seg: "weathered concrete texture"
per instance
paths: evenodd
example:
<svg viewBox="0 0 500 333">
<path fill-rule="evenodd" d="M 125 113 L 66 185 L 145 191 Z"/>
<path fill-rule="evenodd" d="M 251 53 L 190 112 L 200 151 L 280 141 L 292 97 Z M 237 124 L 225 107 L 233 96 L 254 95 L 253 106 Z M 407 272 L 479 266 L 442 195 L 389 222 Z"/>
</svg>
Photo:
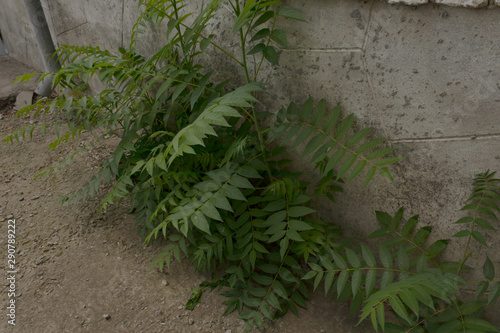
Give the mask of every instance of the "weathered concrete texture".
<svg viewBox="0 0 500 333">
<path fill-rule="evenodd" d="M 49 27 L 49 29 L 56 50 L 59 46 L 57 35 L 58 35 L 53 21 L 51 12 L 50 5 L 53 2 L 50 0 L 41 0 L 42 7 L 44 12 L 45 18 Z"/>
<path fill-rule="evenodd" d="M 500 121 L 491 121 L 499 118 L 500 106 L 500 73 L 498 69 L 498 61 L 500 54 L 500 31 L 497 26 L 500 12 L 498 10 L 478 11 L 449 7 L 445 9 L 432 6 L 424 6 L 414 9 L 403 6 L 388 6 L 383 3 L 376 3 L 374 9 L 366 50 L 367 69 L 370 74 L 373 87 L 373 95 L 380 107 L 382 121 L 387 127 L 387 134 L 391 139 L 441 137 L 475 135 L 483 135 L 500 132 Z"/>
<path fill-rule="evenodd" d="M 335 7 L 330 1 L 314 0 L 307 1 L 295 0 L 288 0 L 283 2 L 287 7 L 298 9 L 309 23 L 303 23 L 298 21 L 286 19 L 282 19 L 278 21 L 278 25 L 288 32 L 289 48 L 294 49 L 326 49 L 349 48 L 360 48 L 362 47 L 368 21 L 370 8 L 373 3 L 360 0 L 343 0 L 335 1 Z"/>
<path fill-rule="evenodd" d="M 368 126 L 380 127 L 379 119 L 376 112 L 376 108 L 371 95 L 366 92 L 371 90 L 362 65 L 361 52 L 355 51 L 335 52 L 317 51 L 313 52 L 299 51 L 285 51 L 281 53 L 280 65 L 269 78 L 269 89 L 270 99 L 265 103 L 274 107 L 270 109 L 278 110 L 292 101 L 301 104 L 310 96 L 316 101 L 325 98 L 330 108 L 340 103 L 345 113 L 354 113 L 357 117 L 358 123 Z"/>
<path fill-rule="evenodd" d="M 13 59 L 3 55 L 0 59 L 0 73 L 3 75 L 0 75 L 0 104 L 7 101 L 15 100 L 15 97 L 22 91 L 29 91 L 33 92 L 36 86 L 36 77 L 27 83 L 17 84 L 13 84 L 14 80 L 20 76 L 27 73 L 34 72 L 34 69 L 30 68 L 27 66 Z"/>
<path fill-rule="evenodd" d="M 2 0 L 0 3 L 0 29 L 2 32 L 2 37 L 11 57 L 16 59 L 34 68 L 38 71 L 43 71 L 43 65 L 35 39 L 26 14 L 25 8 L 21 0 Z"/>
<path fill-rule="evenodd" d="M 430 240 L 449 238 L 460 230 L 460 226 L 452 223 L 465 215 L 460 209 L 465 205 L 467 198 L 471 195 L 473 175 L 488 170 L 500 170 L 500 137 L 486 139 L 427 142 L 423 143 L 402 143 L 395 146 L 399 155 L 406 158 L 391 170 L 395 180 L 394 185 L 382 178 L 375 178 L 368 187 L 363 188 L 361 178 L 345 186 L 346 195 L 339 195 L 337 203 L 333 204 L 324 203 L 322 211 L 325 217 L 331 216 L 351 234 L 364 239 L 368 234 L 376 229 L 375 210 L 383 210 L 392 214 L 404 205 L 407 218 L 417 214 L 420 216 L 420 226 L 433 225 L 433 236 Z M 487 242 L 490 248 L 488 253 L 493 262 L 500 267 L 500 239 L 497 233 L 485 232 Z M 463 239 L 457 239 L 452 242 L 444 258 L 457 260 L 463 254 Z M 479 267 L 484 261 L 476 262 L 472 259 L 470 265 Z M 477 247 L 484 255 L 485 248 Z"/>
<path fill-rule="evenodd" d="M 145 32 L 137 34 L 137 41 L 135 45 L 142 55 L 148 57 L 159 51 L 166 43 L 167 41 L 165 34 L 166 30 L 166 21 L 161 27 L 157 27 L 156 25 L 148 23 L 146 28 L 138 27 Z M 125 1 L 123 11 L 123 20 L 122 24 L 123 28 L 122 35 L 123 33 L 123 45 L 125 48 L 129 47 L 134 25 L 139 17 L 141 12 L 138 0 L 132 0 L 130 1 Z"/>
<path fill-rule="evenodd" d="M 69 8 L 59 1 L 50 3 L 51 15 L 54 22 L 58 37 L 59 44 L 80 45 L 92 45 L 111 50 L 115 50 L 122 45 L 123 0 L 111 0 L 107 1 L 89 0 L 84 2 L 76 1 L 68 1 Z M 69 19 L 60 20 L 58 13 L 67 12 L 71 11 L 63 16 L 69 17 Z"/>
<path fill-rule="evenodd" d="M 56 35 L 63 34 L 82 25 L 87 23 L 87 19 L 86 14 L 84 3 L 83 1 L 61 0 L 56 1 L 47 1 L 48 7 L 49 8 L 54 28 Z"/>
<path fill-rule="evenodd" d="M 430 0 L 438 4 L 442 4 L 450 6 L 461 7 L 476 8 L 480 8 L 484 7 L 488 5 L 488 0 Z"/>
<path fill-rule="evenodd" d="M 208 22 L 207 26 L 203 32 L 204 36 L 214 35 L 212 41 L 230 53 L 239 56 L 240 50 L 240 39 L 238 34 L 233 32 L 233 26 L 235 21 L 234 14 L 227 4 L 222 4 L 220 8 L 214 14 L 214 19 Z M 251 61 L 253 57 L 247 57 Z M 213 48 L 210 46 L 209 50 Z M 257 44 L 257 42 L 251 44 Z"/>
</svg>

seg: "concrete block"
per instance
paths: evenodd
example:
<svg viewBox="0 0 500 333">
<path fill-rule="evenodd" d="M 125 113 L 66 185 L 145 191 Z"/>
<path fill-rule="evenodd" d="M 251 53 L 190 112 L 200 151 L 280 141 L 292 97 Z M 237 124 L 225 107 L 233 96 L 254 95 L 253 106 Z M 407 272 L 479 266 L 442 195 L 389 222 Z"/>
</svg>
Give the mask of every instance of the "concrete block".
<svg viewBox="0 0 500 333">
<path fill-rule="evenodd" d="M 14 107 L 15 110 L 19 110 L 27 106 L 32 104 L 33 100 L 33 91 L 21 91 L 17 96 L 16 101 Z"/>
<path fill-rule="evenodd" d="M 319 49 L 360 48 L 362 47 L 367 25 L 371 3 L 359 0 L 341 0 L 333 2 L 318 0 L 303 1 L 299 0 L 287 0 L 284 5 L 300 11 L 308 23 L 285 19 L 278 20 L 278 25 L 288 32 L 289 48 L 294 49 L 306 49 L 310 48 Z"/>
<path fill-rule="evenodd" d="M 59 43 L 73 45 L 88 45 L 99 46 L 110 51 L 117 50 L 122 44 L 122 11 L 123 1 L 119 0 L 105 1 L 91 0 L 82 3 L 85 20 L 86 21 L 63 32 L 59 32 L 58 37 Z M 66 13 L 70 18 L 74 17 L 75 20 L 82 21 L 81 13 L 74 11 Z M 56 21 L 53 13 L 52 15 L 53 21 Z"/>
<path fill-rule="evenodd" d="M 63 0 L 58 1 L 48 1 L 47 4 L 51 15 L 50 16 L 56 35 L 60 35 L 86 23 L 87 23 L 87 19 L 86 14 L 84 3 L 83 1 Z"/>
<path fill-rule="evenodd" d="M 420 5 L 425 4 L 429 2 L 429 0 L 388 0 L 388 3 L 391 4 L 399 4 L 399 3 L 407 5 Z"/>
<path fill-rule="evenodd" d="M 56 29 L 54 23 L 52 19 L 52 14 L 50 10 L 50 1 L 48 0 L 41 0 L 42 7 L 44 12 L 47 23 L 48 24 L 50 33 L 56 49 L 59 47 Z"/>
<path fill-rule="evenodd" d="M 376 107 L 370 92 L 370 88 L 363 65 L 361 52 L 354 51 L 348 52 L 318 51 L 298 51 L 284 50 L 281 54 L 280 62 L 281 66 L 273 69 L 269 76 L 267 89 L 269 98 L 264 103 L 276 111 L 294 101 L 300 105 L 310 96 L 316 101 L 325 98 L 330 108 L 340 103 L 345 113 L 354 113 L 357 117 L 357 123 L 366 126 L 380 127 L 376 113 Z"/>
<path fill-rule="evenodd" d="M 500 48 L 494 47 L 500 39 L 500 31 L 497 27 L 498 13 L 494 11 L 475 11 L 449 7 L 424 6 L 420 7 L 392 6 L 377 2 L 374 7 L 372 28 L 368 35 L 366 54 L 367 68 L 373 84 L 373 93 L 381 111 L 381 119 L 390 138 L 395 139 L 482 135 L 500 132 L 499 112 L 500 108 L 500 74 L 497 60 L 500 56 Z"/>
<path fill-rule="evenodd" d="M 433 2 L 438 4 L 442 4 L 450 6 L 461 7 L 475 8 L 479 8 L 486 7 L 488 4 L 488 0 L 430 0 Z"/>
<path fill-rule="evenodd" d="M 34 35 L 27 19 L 25 8 L 22 1 L 12 0 L 5 0 L 0 2 L 0 27 L 5 45 L 9 52 L 9 56 L 30 66 L 39 71 L 43 71 L 43 65 Z"/>
</svg>

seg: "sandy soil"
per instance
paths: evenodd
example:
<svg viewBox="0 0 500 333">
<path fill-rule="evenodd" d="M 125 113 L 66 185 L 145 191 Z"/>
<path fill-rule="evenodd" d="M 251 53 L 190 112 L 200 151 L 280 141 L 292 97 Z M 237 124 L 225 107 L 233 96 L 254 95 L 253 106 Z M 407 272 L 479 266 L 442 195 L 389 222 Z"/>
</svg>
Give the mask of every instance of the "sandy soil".
<svg viewBox="0 0 500 333">
<path fill-rule="evenodd" d="M 89 179 L 112 148 L 113 142 L 103 143 L 75 158 L 71 165 L 43 178 L 31 181 L 36 174 L 62 160 L 69 152 L 92 139 L 92 135 L 88 133 L 54 151 L 48 149 L 48 145 L 56 136 L 36 133 L 32 139 L 16 144 L 0 143 L 0 247 L 2 254 L 0 265 L 2 277 L 0 332 L 52 333 L 67 332 L 215 332 L 230 333 L 243 332 L 244 323 L 234 314 L 222 318 L 224 297 L 215 292 L 206 292 L 194 311 L 185 310 L 184 306 L 190 297 L 192 288 L 208 278 L 193 270 L 187 258 L 182 264 L 174 263 L 162 273 L 152 268 L 151 262 L 162 249 L 161 241 L 146 247 L 137 229 L 133 217 L 124 213 L 127 207 L 110 208 L 105 214 L 98 213 L 99 199 L 66 207 L 59 204 L 58 197 L 77 189 Z M 274 322 L 268 322 L 263 332 L 364 332 L 371 331 L 367 326 L 354 328 L 357 319 L 349 316 L 347 304 L 335 304 L 332 297 L 323 297 L 319 291 L 310 303 L 308 310 L 301 310 L 299 319 L 290 314 Z M 8 292 L 7 224 L 9 219 L 15 219 L 16 229 L 15 278 L 16 292 L 16 326 L 9 325 L 7 316 Z M 0 138 L 17 129 L 37 120 L 16 118 L 11 104 L 0 110 Z"/>
</svg>

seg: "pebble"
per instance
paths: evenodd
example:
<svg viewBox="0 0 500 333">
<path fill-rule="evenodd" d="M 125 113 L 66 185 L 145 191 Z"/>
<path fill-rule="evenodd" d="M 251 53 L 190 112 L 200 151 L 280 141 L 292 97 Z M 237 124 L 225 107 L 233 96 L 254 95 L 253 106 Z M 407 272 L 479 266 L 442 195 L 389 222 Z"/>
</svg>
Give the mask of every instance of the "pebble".
<svg viewBox="0 0 500 333">
<path fill-rule="evenodd" d="M 194 321 L 191 317 L 188 321 L 189 326 L 190 325 L 193 325 L 194 323 Z"/>
<path fill-rule="evenodd" d="M 232 331 L 233 330 L 229 329 L 224 332 L 226 333 L 232 333 Z"/>
<path fill-rule="evenodd" d="M 168 286 L 168 284 L 169 284 L 167 280 L 163 280 L 162 283 L 163 286 Z"/>
<path fill-rule="evenodd" d="M 104 318 L 107 320 L 108 320 L 112 317 L 108 314 L 104 314 L 103 317 Z"/>
<path fill-rule="evenodd" d="M 36 195 L 34 196 L 29 200 L 36 200 L 40 198 L 38 195 Z"/>
<path fill-rule="evenodd" d="M 42 257 L 40 260 L 35 263 L 35 265 L 39 265 L 49 260 L 50 259 L 46 257 Z"/>
</svg>

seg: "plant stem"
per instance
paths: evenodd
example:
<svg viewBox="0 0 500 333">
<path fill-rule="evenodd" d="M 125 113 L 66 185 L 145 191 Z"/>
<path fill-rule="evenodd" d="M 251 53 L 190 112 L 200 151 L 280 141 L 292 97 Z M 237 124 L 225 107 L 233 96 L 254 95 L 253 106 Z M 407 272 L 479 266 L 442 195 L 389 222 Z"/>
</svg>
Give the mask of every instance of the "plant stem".
<svg viewBox="0 0 500 333">
<path fill-rule="evenodd" d="M 472 232 L 474 231 L 475 223 L 478 214 L 478 210 L 482 201 L 484 197 L 484 193 L 482 193 L 481 197 L 478 202 L 475 209 L 474 216 L 467 243 L 466 248 L 464 252 L 463 258 L 460 263 L 460 265 L 457 271 L 457 275 L 459 275 L 467 259 L 468 248 L 469 248 L 472 236 Z"/>
<path fill-rule="evenodd" d="M 267 157 L 266 150 L 266 148 L 264 144 L 264 140 L 262 134 L 255 111 L 255 107 L 252 107 L 252 119 L 254 124 L 255 130 L 257 133 L 258 138 L 261 151 L 262 152 L 269 178 L 269 181 L 272 182 L 274 178 L 273 178 L 272 174 Z"/>
<path fill-rule="evenodd" d="M 259 63 L 259 64 L 256 71 L 255 70 L 254 80 L 256 80 L 261 68 L 264 59 L 264 55 L 263 53 Z M 274 14 L 272 26 L 270 30 L 272 35 L 272 33 L 274 30 L 275 25 L 277 16 L 277 6 L 275 6 L 275 12 Z M 266 43 L 266 47 L 268 47 L 270 43 L 271 39 L 271 35 L 270 35 Z"/>
<path fill-rule="evenodd" d="M 179 40 L 181 45 L 182 51 L 185 57 L 184 42 L 184 37 L 180 29 L 179 24 L 176 24 L 175 26 L 177 31 L 179 35 Z M 173 0 L 172 3 L 174 10 L 176 20 L 179 21 L 178 11 L 177 6 L 177 0 Z"/>
<path fill-rule="evenodd" d="M 240 36 L 241 46 L 242 57 L 242 61 L 247 83 L 249 83 L 251 82 L 248 70 L 247 59 L 246 61 L 245 39 L 242 28 L 241 27 L 239 32 Z"/>
</svg>

